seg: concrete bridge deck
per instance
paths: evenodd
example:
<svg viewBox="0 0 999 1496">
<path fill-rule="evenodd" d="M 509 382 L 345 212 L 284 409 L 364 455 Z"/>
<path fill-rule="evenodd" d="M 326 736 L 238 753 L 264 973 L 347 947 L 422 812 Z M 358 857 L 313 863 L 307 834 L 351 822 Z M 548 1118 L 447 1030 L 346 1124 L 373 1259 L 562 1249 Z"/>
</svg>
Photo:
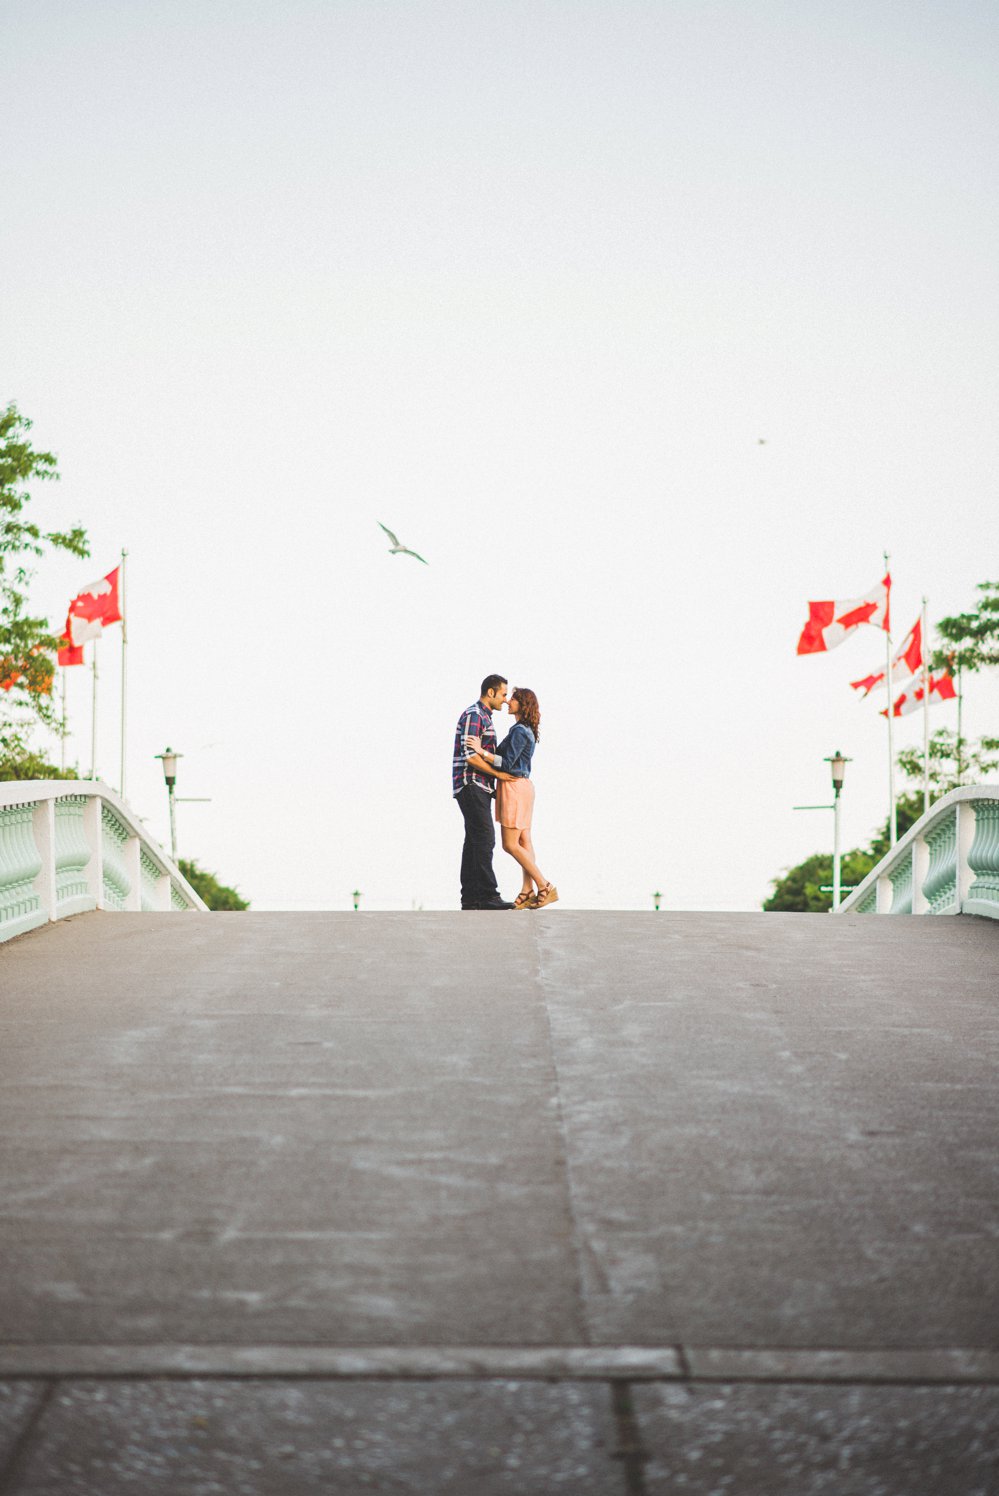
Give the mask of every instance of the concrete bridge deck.
<svg viewBox="0 0 999 1496">
<path fill-rule="evenodd" d="M 557 910 L 547 914 L 88 915 L 31 933 L 0 949 L 0 1264 L 0 1496 L 359 1493 L 551 1493 L 969 1496 L 999 1489 L 999 928 L 990 921 L 767 915 L 628 915 Z"/>
</svg>

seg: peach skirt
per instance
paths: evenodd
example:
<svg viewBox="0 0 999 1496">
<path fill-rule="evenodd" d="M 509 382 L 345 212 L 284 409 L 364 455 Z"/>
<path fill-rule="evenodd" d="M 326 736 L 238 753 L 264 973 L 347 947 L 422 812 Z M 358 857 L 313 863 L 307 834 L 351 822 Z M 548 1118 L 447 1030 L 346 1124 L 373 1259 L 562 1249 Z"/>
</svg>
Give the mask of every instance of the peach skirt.
<svg viewBox="0 0 999 1496">
<path fill-rule="evenodd" d="M 497 823 L 503 827 L 523 830 L 531 827 L 535 795 L 533 783 L 526 778 L 499 781 L 497 789 L 495 815 Z"/>
</svg>

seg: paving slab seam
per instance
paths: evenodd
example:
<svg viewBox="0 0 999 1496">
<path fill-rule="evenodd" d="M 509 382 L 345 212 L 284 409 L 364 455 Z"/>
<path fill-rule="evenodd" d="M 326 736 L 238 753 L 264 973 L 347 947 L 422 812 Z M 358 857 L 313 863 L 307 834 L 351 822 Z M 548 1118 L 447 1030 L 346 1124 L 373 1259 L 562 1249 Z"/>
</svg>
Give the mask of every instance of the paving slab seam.
<svg viewBox="0 0 999 1496">
<path fill-rule="evenodd" d="M 311 1344 L 247 1346 L 217 1345 L 12 1345 L 0 1346 L 0 1378 L 23 1380 L 197 1378 L 381 1381 L 480 1379 L 568 1381 L 892 1385 L 999 1385 L 999 1351 L 960 1348 L 859 1351 L 836 1349 L 755 1349 L 716 1347 L 621 1347 L 385 1346 L 334 1347 Z"/>
<path fill-rule="evenodd" d="M 566 1201 L 570 1227 L 570 1242 L 574 1265 L 574 1288 L 580 1329 L 587 1343 L 592 1339 L 586 1298 L 583 1247 L 577 1214 L 568 1133 L 562 1099 L 562 1087 L 547 995 L 548 978 L 546 973 L 541 940 L 544 930 L 543 924 L 532 928 L 538 986 L 543 1014 L 549 1057 L 554 1084 L 556 1115 L 560 1160 L 565 1180 Z"/>
<path fill-rule="evenodd" d="M 620 1461 L 624 1482 L 626 1496 L 646 1496 L 645 1467 L 651 1457 L 643 1444 L 639 1420 L 635 1410 L 630 1381 L 615 1380 L 610 1383 L 611 1404 L 617 1435 L 617 1445 L 614 1451 L 614 1458 Z"/>
<path fill-rule="evenodd" d="M 999 1351 L 964 1347 L 907 1348 L 903 1349 L 787 1348 L 689 1347 L 684 1348 L 685 1380 L 710 1383 L 809 1383 L 867 1385 L 993 1385 L 999 1382 Z"/>
<path fill-rule="evenodd" d="M 0 1346 L 0 1378 L 146 1379 L 151 1378 L 268 1378 L 350 1380 L 415 1380 L 494 1379 L 590 1381 L 628 1380 L 681 1381 L 681 1366 L 672 1348 L 612 1347 L 334 1347 L 311 1345 L 232 1346 L 204 1345 L 12 1345 Z"/>
<path fill-rule="evenodd" d="M 60 1377 L 30 1379 L 39 1381 L 39 1394 L 34 1405 L 26 1415 L 24 1425 L 12 1443 L 7 1459 L 0 1468 L 0 1496 L 14 1496 L 21 1483 L 21 1477 L 25 1470 L 34 1447 L 39 1426 L 52 1400 Z"/>
</svg>

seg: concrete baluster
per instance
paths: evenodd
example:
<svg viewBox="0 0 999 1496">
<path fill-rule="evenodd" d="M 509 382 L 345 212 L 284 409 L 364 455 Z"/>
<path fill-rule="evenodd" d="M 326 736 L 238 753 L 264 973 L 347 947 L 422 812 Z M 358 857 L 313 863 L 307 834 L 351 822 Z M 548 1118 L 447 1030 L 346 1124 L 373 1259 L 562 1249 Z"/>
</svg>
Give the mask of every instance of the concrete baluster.
<svg viewBox="0 0 999 1496">
<path fill-rule="evenodd" d="M 923 886 L 928 874 L 930 857 L 927 842 L 921 836 L 913 842 L 912 854 L 912 900 L 911 913 L 916 916 L 930 912 L 929 902 L 925 895 Z"/>
<path fill-rule="evenodd" d="M 967 859 L 973 878 L 963 905 L 967 912 L 986 915 L 994 918 L 999 917 L 999 799 L 976 801 L 974 805 L 975 829 Z"/>
<path fill-rule="evenodd" d="M 958 912 L 957 877 L 959 807 L 955 806 L 931 826 L 925 839 L 929 854 L 929 866 L 921 888 L 931 914 L 952 914 Z"/>
<path fill-rule="evenodd" d="M 37 802 L 6 807 L 0 813 L 0 940 L 24 932 L 44 922 L 48 916 L 42 908 L 35 882 L 42 867 L 34 837 L 33 815 Z"/>
<path fill-rule="evenodd" d="M 87 878 L 87 866 L 91 854 L 85 831 L 86 796 L 80 794 L 59 795 L 54 799 L 55 845 L 56 918 L 90 910 L 93 906 Z"/>
<path fill-rule="evenodd" d="M 892 899 L 889 912 L 893 914 L 911 914 L 913 910 L 913 844 L 910 842 L 897 861 L 889 868 L 888 876 L 892 886 Z"/>
<path fill-rule="evenodd" d="M 128 907 L 128 897 L 133 888 L 125 856 L 125 848 L 129 838 L 128 829 L 114 809 L 101 801 L 101 834 L 104 864 L 102 894 L 105 907 L 124 912 Z"/>
<path fill-rule="evenodd" d="M 84 812 L 84 831 L 90 851 L 90 857 L 86 870 L 89 891 L 99 909 L 108 907 L 104 896 L 102 806 L 99 796 L 93 795 L 88 798 Z"/>
<path fill-rule="evenodd" d="M 973 802 L 965 802 L 957 805 L 957 851 L 958 881 L 957 896 L 960 910 L 964 909 L 975 875 L 969 859 L 976 832 L 976 808 Z"/>
<path fill-rule="evenodd" d="M 41 910 L 49 921 L 57 918 L 55 823 L 55 813 L 54 800 L 50 798 L 35 804 L 32 820 L 35 847 L 41 864 L 34 883 L 35 891 L 39 897 Z"/>
<path fill-rule="evenodd" d="M 141 844 L 139 836 L 129 835 L 122 845 L 122 863 L 129 882 L 129 887 L 124 899 L 124 910 L 130 912 L 141 912 Z"/>
</svg>

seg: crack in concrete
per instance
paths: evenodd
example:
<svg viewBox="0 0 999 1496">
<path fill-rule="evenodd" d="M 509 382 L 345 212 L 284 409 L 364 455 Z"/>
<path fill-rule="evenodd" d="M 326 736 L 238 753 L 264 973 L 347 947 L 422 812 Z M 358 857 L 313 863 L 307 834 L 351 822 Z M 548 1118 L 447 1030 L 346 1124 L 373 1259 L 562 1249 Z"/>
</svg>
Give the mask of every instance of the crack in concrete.
<svg viewBox="0 0 999 1496">
<path fill-rule="evenodd" d="M 562 1098 L 561 1080 L 547 995 L 549 979 L 545 970 L 541 939 L 544 930 L 534 927 L 532 931 L 538 988 L 544 1017 L 546 1039 L 553 1080 L 558 1142 L 558 1161 L 564 1176 L 566 1209 L 569 1220 L 569 1234 L 574 1266 L 574 1293 L 579 1329 L 586 1344 L 590 1344 L 592 1335 L 585 1288 L 584 1251 L 587 1247 L 581 1231 L 577 1214 L 567 1127 Z"/>
<path fill-rule="evenodd" d="M 14 1441 L 7 1459 L 0 1471 L 0 1496 L 15 1496 L 35 1444 L 36 1432 L 53 1398 L 58 1380 L 52 1379 L 43 1383 L 34 1406 L 27 1414 L 24 1425 Z"/>
</svg>

